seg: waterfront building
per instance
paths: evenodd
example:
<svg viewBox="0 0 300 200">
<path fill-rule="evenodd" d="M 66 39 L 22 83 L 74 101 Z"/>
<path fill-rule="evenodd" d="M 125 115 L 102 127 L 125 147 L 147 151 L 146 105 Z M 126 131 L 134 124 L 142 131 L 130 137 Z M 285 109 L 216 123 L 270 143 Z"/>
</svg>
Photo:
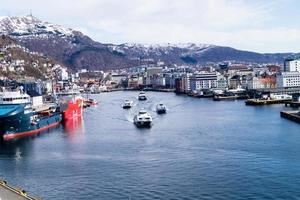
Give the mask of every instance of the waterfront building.
<svg viewBox="0 0 300 200">
<path fill-rule="evenodd" d="M 166 83 L 165 82 L 165 77 L 161 76 L 163 75 L 157 74 L 153 74 L 155 75 L 145 77 L 145 85 L 155 87 L 165 87 Z"/>
<path fill-rule="evenodd" d="M 240 84 L 242 89 L 247 89 L 249 79 L 251 79 L 249 78 L 253 76 L 251 75 L 244 75 L 240 76 Z"/>
<path fill-rule="evenodd" d="M 166 88 L 175 88 L 175 79 L 172 73 L 166 73 L 165 75 L 164 73 L 165 80 L 165 84 Z"/>
<path fill-rule="evenodd" d="M 284 62 L 284 71 L 287 72 L 300 72 L 300 59 L 286 59 Z"/>
<path fill-rule="evenodd" d="M 239 87 L 237 86 L 241 86 L 240 76 L 239 75 L 236 75 L 232 76 L 229 80 L 229 88 L 231 89 L 235 89 Z"/>
<path fill-rule="evenodd" d="M 261 81 L 264 86 L 264 88 L 268 89 L 268 88 L 272 89 L 277 87 L 276 76 L 274 75 L 270 76 L 261 77 Z"/>
<path fill-rule="evenodd" d="M 129 78 L 128 83 L 128 87 L 131 88 L 138 88 L 139 84 L 139 77 L 137 76 L 133 76 Z"/>
<path fill-rule="evenodd" d="M 217 74 L 215 73 L 200 73 L 198 74 L 194 74 L 194 75 L 189 77 L 189 82 L 190 88 L 188 89 L 192 91 L 206 89 L 217 88 Z"/>
<path fill-rule="evenodd" d="M 177 77 L 176 79 L 175 77 L 175 89 L 176 93 L 184 93 L 184 90 L 181 88 L 183 88 L 182 84 L 183 86 L 183 81 L 181 77 Z"/>
<path fill-rule="evenodd" d="M 157 75 L 153 77 L 152 85 L 155 87 L 165 87 L 166 85 L 165 77 L 164 77 L 161 75 Z"/>
<path fill-rule="evenodd" d="M 162 67 L 147 67 L 146 70 L 146 76 L 149 77 L 154 76 L 152 75 L 162 74 Z"/>
<path fill-rule="evenodd" d="M 228 72 L 229 76 L 240 75 L 240 76 L 252 74 L 253 72 L 253 70 L 243 65 L 231 65 L 228 69 L 227 74 Z"/>
<path fill-rule="evenodd" d="M 236 74 L 242 76 L 246 76 L 253 75 L 253 71 L 254 70 L 250 69 L 246 68 L 248 69 L 243 69 L 236 72 Z"/>
<path fill-rule="evenodd" d="M 184 87 L 185 85 L 184 91 L 187 92 L 192 90 L 191 87 L 191 81 L 190 83 L 191 77 L 194 75 L 191 73 L 186 73 L 183 75 L 183 79 L 185 83 Z"/>
<path fill-rule="evenodd" d="M 219 76 L 217 82 L 217 88 L 220 89 L 224 90 L 228 88 L 228 82 L 227 78 L 223 76 Z"/>
<path fill-rule="evenodd" d="M 111 77 L 112 81 L 113 81 L 119 84 L 128 77 L 126 76 L 128 75 L 120 74 L 112 74 Z"/>
<path fill-rule="evenodd" d="M 300 87 L 300 72 L 294 71 L 292 72 L 282 72 L 278 74 L 277 75 L 277 87 L 281 88 L 282 87 Z"/>
<path fill-rule="evenodd" d="M 276 86 L 276 77 L 274 76 L 267 76 L 265 77 L 252 77 L 248 80 L 247 89 L 262 89 L 275 88 Z"/>
<path fill-rule="evenodd" d="M 254 67 L 253 68 L 253 76 L 258 76 L 256 77 L 261 76 L 264 74 L 268 71 L 268 68 L 265 66 L 256 66 Z"/>
<path fill-rule="evenodd" d="M 273 75 L 280 72 L 281 71 L 281 67 L 277 65 L 267 65 L 268 73 L 269 75 Z"/>
<path fill-rule="evenodd" d="M 189 83 L 189 76 L 186 75 L 188 74 L 183 74 L 185 75 L 181 75 L 176 78 L 175 79 L 175 91 L 178 93 L 186 93 L 189 89 L 189 85 L 186 83 Z"/>
</svg>

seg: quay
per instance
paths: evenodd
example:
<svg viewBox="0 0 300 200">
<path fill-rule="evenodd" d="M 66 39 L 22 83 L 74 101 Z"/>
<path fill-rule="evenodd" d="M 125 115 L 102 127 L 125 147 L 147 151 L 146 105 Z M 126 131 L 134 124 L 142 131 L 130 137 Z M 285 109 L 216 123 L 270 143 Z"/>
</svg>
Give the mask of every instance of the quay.
<svg viewBox="0 0 300 200">
<path fill-rule="evenodd" d="M 110 92 L 125 91 L 146 91 L 161 92 L 175 92 L 175 89 L 171 89 L 159 88 L 113 88 L 115 89 L 111 89 L 105 92 Z"/>
<path fill-rule="evenodd" d="M 176 90 L 174 89 L 169 89 L 165 88 L 167 89 L 163 88 L 145 88 L 142 90 L 147 91 L 162 92 L 173 92 Z"/>
<path fill-rule="evenodd" d="M 249 99 L 245 101 L 246 106 L 247 105 L 258 106 L 264 105 L 277 104 L 284 104 L 290 101 L 291 100 L 283 99 Z"/>
<path fill-rule="evenodd" d="M 215 101 L 230 100 L 242 100 L 247 99 L 250 97 L 247 95 L 239 95 L 225 96 L 221 96 L 217 95 L 213 97 L 214 102 Z"/>
<path fill-rule="evenodd" d="M 297 94 L 295 95 L 300 94 L 300 87 L 295 87 L 297 88 L 280 88 L 264 89 L 258 89 L 250 90 L 249 93 L 253 96 L 260 96 L 265 94 L 266 95 L 274 94 L 277 95 L 281 95 L 286 94 L 290 95 Z"/>
<path fill-rule="evenodd" d="M 286 102 L 285 105 L 286 107 L 289 106 L 293 108 L 297 108 L 300 107 L 300 102 L 298 101 L 288 101 L 290 102 Z"/>
<path fill-rule="evenodd" d="M 188 96 L 196 98 L 213 98 L 214 95 L 212 94 L 199 94 L 187 93 L 187 97 Z"/>
<path fill-rule="evenodd" d="M 8 185 L 5 180 L 0 180 L 0 199 L 3 200 L 42 200 L 42 198 L 33 197 L 28 195 L 26 191 L 20 188 L 13 187 Z"/>
<path fill-rule="evenodd" d="M 281 111 L 280 113 L 281 117 L 288 119 L 295 122 L 300 123 L 300 112 L 299 110 L 297 111 Z"/>
</svg>

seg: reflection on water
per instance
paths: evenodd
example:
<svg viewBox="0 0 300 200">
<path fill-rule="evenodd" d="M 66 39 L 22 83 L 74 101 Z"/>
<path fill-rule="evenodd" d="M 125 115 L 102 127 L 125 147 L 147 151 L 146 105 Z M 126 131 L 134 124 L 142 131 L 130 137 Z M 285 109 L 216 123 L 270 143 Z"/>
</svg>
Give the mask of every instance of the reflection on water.
<svg viewBox="0 0 300 200">
<path fill-rule="evenodd" d="M 47 139 L 50 135 L 51 134 L 59 134 L 63 131 L 67 137 L 68 138 L 72 140 L 80 139 L 80 138 L 84 133 L 84 128 L 83 117 L 79 117 L 81 118 L 75 118 L 62 123 L 63 124 L 56 127 L 55 127 L 31 136 L 17 139 L 9 141 L 5 141 L 1 140 L 0 143 L 0 156 L 11 157 L 17 161 L 19 161 L 23 157 L 29 154 L 30 154 L 34 140 L 36 140 Z"/>
<path fill-rule="evenodd" d="M 74 118 L 63 122 L 63 128 L 64 132 L 67 137 L 68 138 L 74 141 L 79 139 L 83 137 L 84 131 L 84 122 L 83 117 L 77 117 L 79 118 Z"/>
<path fill-rule="evenodd" d="M 21 164 L 22 159 L 24 159 L 24 157 L 28 156 L 32 153 L 33 147 L 32 140 L 35 138 L 22 138 L 24 139 L 19 139 L 15 141 L 8 141 L 10 142 L 1 141 L 0 146 L 0 160 L 3 159 L 8 159 L 15 163 L 16 167 L 17 166 L 19 162 Z M 1 164 L 0 162 L 0 166 L 1 168 Z"/>
<path fill-rule="evenodd" d="M 75 133 L 82 134 L 84 133 L 83 121 L 83 117 L 79 117 L 77 118 L 76 118 L 69 120 L 63 122 L 63 126 L 64 132 L 70 135 L 77 134 Z"/>
</svg>

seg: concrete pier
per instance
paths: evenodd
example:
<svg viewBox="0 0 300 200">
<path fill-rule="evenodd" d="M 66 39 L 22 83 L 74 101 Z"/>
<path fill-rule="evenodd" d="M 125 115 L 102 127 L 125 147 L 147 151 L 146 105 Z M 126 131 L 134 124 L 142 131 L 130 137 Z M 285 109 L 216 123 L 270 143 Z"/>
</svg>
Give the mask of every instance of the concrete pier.
<svg viewBox="0 0 300 200">
<path fill-rule="evenodd" d="M 285 106 L 289 106 L 295 108 L 296 108 L 300 107 L 300 102 L 298 101 L 289 101 L 291 102 L 287 102 L 286 101 Z"/>
<path fill-rule="evenodd" d="M 0 180 L 0 199 L 3 200 L 40 200 L 43 198 L 37 198 L 29 196 L 23 189 L 10 186 L 4 180 Z"/>
<path fill-rule="evenodd" d="M 297 111 L 281 111 L 280 113 L 281 117 L 288 119 L 295 122 L 300 123 L 300 112 L 299 110 Z"/>
<path fill-rule="evenodd" d="M 247 95 L 237 95 L 225 96 L 221 96 L 217 95 L 215 96 L 214 96 L 213 100 L 216 101 L 221 101 L 226 100 L 224 101 L 228 100 L 226 101 L 231 100 L 244 100 L 249 98 L 249 96 Z"/>
<path fill-rule="evenodd" d="M 290 101 L 291 100 L 282 100 L 268 99 L 264 100 L 266 99 L 247 99 L 249 100 L 245 101 L 245 104 L 248 105 L 258 106 L 263 105 L 278 104 L 284 104 Z"/>
</svg>

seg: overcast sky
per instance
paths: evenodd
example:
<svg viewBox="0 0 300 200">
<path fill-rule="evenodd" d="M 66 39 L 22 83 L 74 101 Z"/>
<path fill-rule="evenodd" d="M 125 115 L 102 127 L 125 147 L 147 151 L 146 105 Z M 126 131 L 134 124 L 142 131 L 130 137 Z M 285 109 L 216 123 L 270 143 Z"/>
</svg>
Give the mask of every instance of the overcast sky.
<svg viewBox="0 0 300 200">
<path fill-rule="evenodd" d="M 53 0 L 49 1 L 37 0 L 0 0 L 0 15 L 20 16 L 28 14 L 32 10 L 33 15 L 43 20 L 79 30 L 83 32 L 95 40 L 105 43 L 115 43 L 117 44 L 127 42 L 150 43 L 181 43 L 190 42 L 214 44 L 234 47 L 239 49 L 263 52 L 300 52 L 300 0 L 274 0 L 270 1 L 264 0 L 171 0 Z"/>
</svg>

